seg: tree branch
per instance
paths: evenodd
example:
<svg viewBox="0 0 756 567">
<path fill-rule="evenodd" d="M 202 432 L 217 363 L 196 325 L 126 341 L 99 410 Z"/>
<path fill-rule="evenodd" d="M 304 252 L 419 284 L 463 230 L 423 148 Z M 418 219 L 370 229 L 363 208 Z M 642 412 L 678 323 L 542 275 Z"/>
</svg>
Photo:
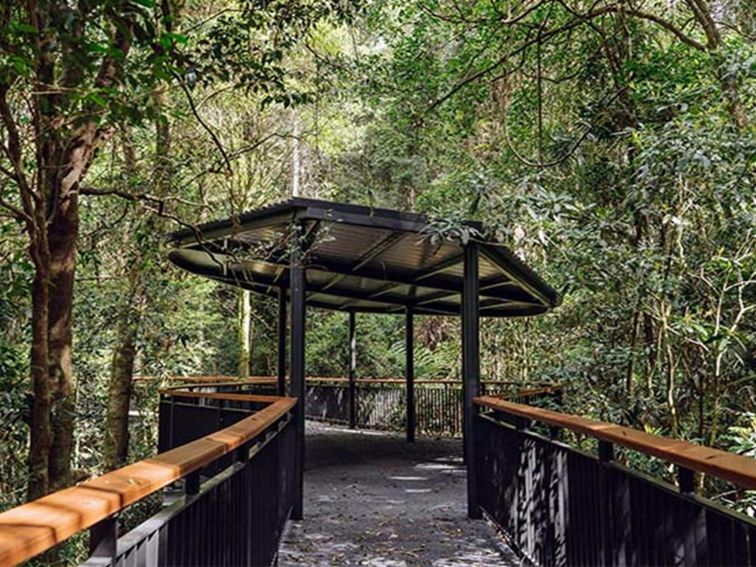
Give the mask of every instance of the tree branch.
<svg viewBox="0 0 756 567">
<path fill-rule="evenodd" d="M 2 197 L 0 195 L 0 207 L 6 209 L 10 213 L 12 217 L 18 220 L 26 222 L 28 224 L 33 222 L 32 217 L 27 214 L 22 210 L 8 202 Z"/>
<path fill-rule="evenodd" d="M 7 94 L 10 87 L 6 84 L 2 83 L 0 86 L 0 118 L 8 134 L 8 145 L 3 145 L 3 149 L 7 156 L 13 168 L 13 173 L 11 177 L 17 183 L 23 206 L 26 213 L 30 216 L 32 215 L 33 207 L 32 201 L 39 203 L 40 197 L 33 190 L 29 184 L 24 171 L 23 162 L 23 155 L 21 139 L 18 128 L 7 100 Z"/>
<path fill-rule="evenodd" d="M 167 202 L 172 201 L 190 206 L 201 207 L 201 204 L 193 202 L 177 197 L 160 197 L 146 193 L 141 192 L 137 193 L 116 189 L 103 189 L 90 186 L 83 186 L 79 188 L 79 195 L 100 196 L 115 196 L 129 201 L 136 202 L 140 201 L 145 202 L 150 202 L 158 204 L 162 208 Z"/>
<path fill-rule="evenodd" d="M 228 156 L 220 140 L 215 133 L 203 119 L 199 113 L 190 92 L 186 86 L 182 78 L 174 71 L 173 74 L 186 97 L 192 112 L 195 117 L 200 124 L 210 136 L 214 143 L 221 153 L 229 174 L 234 173 Z"/>
<path fill-rule="evenodd" d="M 674 34 L 679 39 L 688 45 L 702 51 L 708 50 L 705 45 L 688 36 L 671 23 L 655 15 L 637 10 L 627 9 L 621 6 L 613 5 L 599 8 L 584 14 L 579 14 L 571 21 L 561 26 L 543 32 L 540 37 L 540 41 L 544 41 L 573 29 L 586 22 L 604 15 L 615 13 L 623 13 L 630 16 L 651 21 Z M 483 69 L 459 82 L 443 95 L 430 104 L 428 111 L 433 110 L 452 97 L 463 88 L 469 84 L 489 74 L 502 65 L 510 58 L 521 53 L 538 42 L 539 38 L 531 38 Z"/>
<path fill-rule="evenodd" d="M 628 9 L 618 6 L 607 7 L 607 13 L 623 13 L 630 16 L 646 20 L 653 22 L 674 35 L 681 41 L 694 48 L 701 51 L 706 51 L 707 47 L 703 44 L 687 35 L 672 23 L 656 15 L 638 10 Z"/>
</svg>

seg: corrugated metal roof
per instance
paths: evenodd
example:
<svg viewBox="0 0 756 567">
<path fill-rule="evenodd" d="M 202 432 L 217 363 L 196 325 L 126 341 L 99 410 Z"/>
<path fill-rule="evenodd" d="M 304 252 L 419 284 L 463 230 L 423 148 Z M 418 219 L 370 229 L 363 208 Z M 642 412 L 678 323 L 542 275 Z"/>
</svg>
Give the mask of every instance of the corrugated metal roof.
<svg viewBox="0 0 756 567">
<path fill-rule="evenodd" d="M 301 243 L 306 249 L 304 259 L 308 282 L 308 300 L 311 305 L 333 309 L 393 313 L 411 305 L 418 314 L 458 314 L 460 307 L 459 294 L 462 288 L 463 259 L 461 243 L 450 239 L 430 239 L 430 220 L 424 215 L 334 202 L 297 198 L 225 219 L 204 224 L 171 234 L 176 247 L 170 256 L 173 262 L 189 271 L 262 293 L 275 295 L 278 287 L 288 287 L 288 252 L 293 239 L 295 222 L 303 226 Z M 494 241 L 477 241 L 480 252 L 479 270 L 481 314 L 485 316 L 514 316 L 542 313 L 560 304 L 559 295 L 509 249 Z M 465 225 L 482 233 L 482 225 L 466 221 Z"/>
</svg>

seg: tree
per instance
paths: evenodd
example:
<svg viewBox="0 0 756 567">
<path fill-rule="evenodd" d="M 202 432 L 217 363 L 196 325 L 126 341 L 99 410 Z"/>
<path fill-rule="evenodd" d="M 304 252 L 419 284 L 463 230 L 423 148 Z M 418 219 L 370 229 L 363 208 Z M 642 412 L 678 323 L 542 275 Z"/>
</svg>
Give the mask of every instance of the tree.
<svg viewBox="0 0 756 567">
<path fill-rule="evenodd" d="M 340 11 L 338 3 L 275 2 L 212 15 L 214 23 L 198 43 L 194 54 L 180 54 L 176 48 L 187 41 L 186 36 L 172 31 L 171 3 L 165 2 L 159 6 L 152 0 L 102 1 L 72 3 L 63 1 L 10 3 L 0 8 L 2 59 L 0 63 L 0 121 L 3 125 L 0 204 L 6 214 L 22 223 L 29 241 L 29 255 L 33 263 L 31 368 L 33 388 L 29 495 L 30 499 L 69 483 L 74 422 L 72 348 L 72 316 L 80 195 L 120 195 L 128 199 L 145 199 L 161 210 L 161 200 L 143 191 L 135 195 L 115 188 L 94 188 L 81 185 L 99 150 L 111 141 L 118 128 L 160 114 L 151 100 L 155 88 L 167 80 L 179 85 L 197 119 L 214 139 L 230 170 L 228 158 L 214 133 L 202 120 L 189 92 L 198 72 L 205 83 L 223 79 L 243 88 L 268 92 L 271 101 L 290 101 L 281 63 L 284 50 L 298 42 L 298 34 L 319 19 Z M 262 26 L 279 30 L 275 41 L 267 42 L 256 33 Z"/>
<path fill-rule="evenodd" d="M 33 389 L 31 432 L 29 499 L 69 483 L 74 422 L 72 350 L 72 309 L 81 184 L 99 149 L 109 142 L 116 129 L 116 122 L 125 118 L 139 119 L 139 106 L 130 101 L 151 87 L 156 75 L 148 70 L 126 75 L 131 65 L 148 62 L 156 36 L 152 18 L 158 13 L 150 9 L 149 2 L 49 2 L 9 3 L 2 7 L 2 64 L 0 68 L 0 116 L 3 127 L 3 174 L 6 180 L 0 195 L 0 205 L 23 224 L 29 240 L 29 253 L 35 272 L 32 290 L 32 343 L 31 366 Z"/>
</svg>

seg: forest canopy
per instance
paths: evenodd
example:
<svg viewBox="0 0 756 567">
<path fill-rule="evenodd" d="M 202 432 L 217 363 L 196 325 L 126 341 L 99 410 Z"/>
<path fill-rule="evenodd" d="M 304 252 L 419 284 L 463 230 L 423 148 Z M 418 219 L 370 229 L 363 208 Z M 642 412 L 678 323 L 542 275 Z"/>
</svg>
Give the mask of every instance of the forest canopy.
<svg viewBox="0 0 756 567">
<path fill-rule="evenodd" d="M 563 304 L 547 316 L 486 322 L 481 332 L 483 379 L 563 384 L 567 411 L 744 454 L 756 456 L 756 192 L 754 118 L 756 107 L 756 24 L 751 4 L 741 0 L 630 0 L 332 1 L 54 0 L 4 3 L 0 9 L 0 423 L 0 508 L 6 508 L 154 452 L 156 387 L 171 375 L 276 375 L 276 307 L 271 301 L 179 271 L 169 263 L 167 233 L 299 195 L 429 214 L 441 235 L 457 229 L 465 219 L 478 220 L 562 293 Z M 404 359 L 401 317 L 364 315 L 357 319 L 359 377 L 401 377 Z M 421 316 L 417 321 L 416 376 L 425 379 L 459 379 L 461 358 L 457 319 Z M 348 363 L 345 314 L 312 310 L 306 372 L 318 376 L 344 376 Z M 735 503 L 746 512 L 755 506 L 753 495 Z"/>
</svg>

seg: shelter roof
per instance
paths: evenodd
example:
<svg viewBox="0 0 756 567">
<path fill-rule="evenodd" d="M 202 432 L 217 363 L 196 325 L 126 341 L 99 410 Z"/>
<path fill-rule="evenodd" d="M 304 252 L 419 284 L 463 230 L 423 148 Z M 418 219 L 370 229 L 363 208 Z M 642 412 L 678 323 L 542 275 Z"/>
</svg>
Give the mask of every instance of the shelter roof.
<svg viewBox="0 0 756 567">
<path fill-rule="evenodd" d="M 320 308 L 359 312 L 398 313 L 411 305 L 416 314 L 459 315 L 463 275 L 463 239 L 470 236 L 479 247 L 480 312 L 482 316 L 506 317 L 539 314 L 559 305 L 559 295 L 507 247 L 484 237 L 484 228 L 479 222 L 467 221 L 458 226 L 441 227 L 435 220 L 421 214 L 313 199 L 295 198 L 172 234 L 175 246 L 170 255 L 172 262 L 183 269 L 259 293 L 277 296 L 279 287 L 288 288 L 291 246 L 296 243 L 304 250 L 303 261 L 306 271 L 308 304 Z"/>
</svg>

